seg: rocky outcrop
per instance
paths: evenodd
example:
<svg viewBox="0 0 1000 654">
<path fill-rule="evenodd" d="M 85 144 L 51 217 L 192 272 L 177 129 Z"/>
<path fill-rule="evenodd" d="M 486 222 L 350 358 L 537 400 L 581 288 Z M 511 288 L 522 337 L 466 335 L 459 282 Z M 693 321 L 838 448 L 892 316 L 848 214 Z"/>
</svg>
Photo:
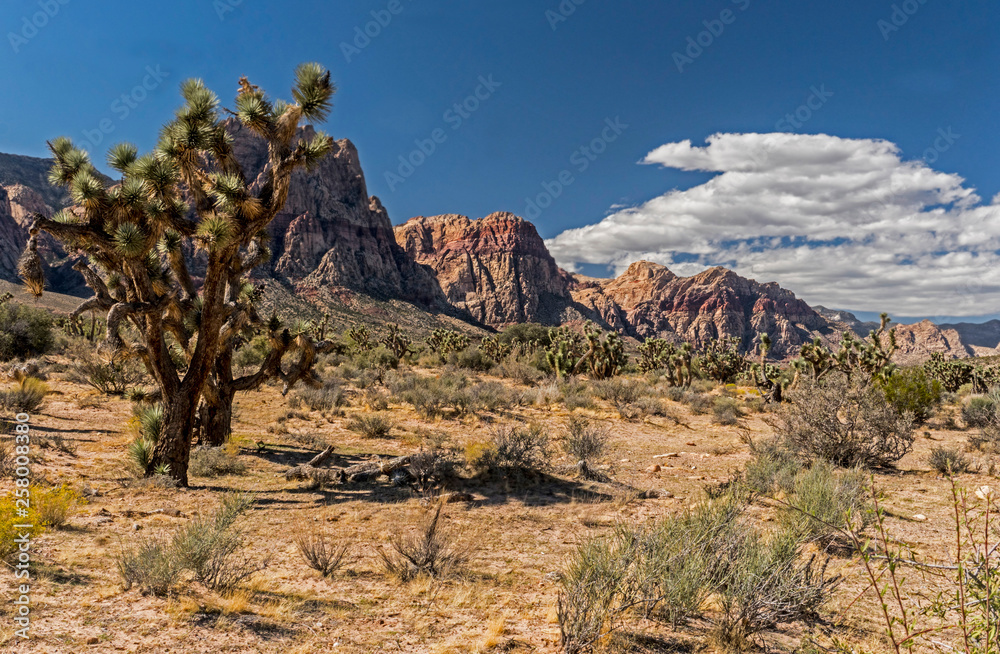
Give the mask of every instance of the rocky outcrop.
<svg viewBox="0 0 1000 654">
<path fill-rule="evenodd" d="M 572 294 L 575 308 L 583 314 L 631 336 L 641 339 L 657 337 L 702 344 L 714 338 L 739 337 L 747 350 L 760 332 L 769 334 L 773 342 L 772 356 L 782 357 L 794 355 L 803 342 L 830 331 L 828 323 L 805 303 L 775 283 L 762 284 L 742 277 L 729 270 L 717 267 L 691 277 L 679 277 L 663 266 L 645 261 L 633 263 L 625 273 L 613 280 L 580 279 Z"/>
<path fill-rule="evenodd" d="M 568 274 L 558 268 L 532 224 L 510 213 L 495 213 L 478 220 L 455 214 L 413 218 L 395 228 L 395 240 L 413 261 L 432 270 L 447 300 L 453 305 L 466 311 L 478 321 L 494 327 L 523 322 L 556 322 L 562 309 L 570 299 Z"/>
<path fill-rule="evenodd" d="M 307 293 L 319 289 L 342 288 L 378 297 L 411 299 L 429 305 L 447 305 L 432 276 L 408 259 L 396 243 L 388 215 L 377 197 L 369 197 L 364 176 L 355 146 L 347 139 L 335 141 L 333 151 L 312 171 L 300 169 L 293 174 L 286 206 L 268 227 L 272 237 L 272 264 L 270 273 Z M 256 177 L 261 184 L 267 160 L 267 144 L 232 118 L 226 124 L 233 138 L 235 154 L 248 176 Z M 300 127 L 300 138 L 310 140 L 316 133 L 311 126 Z"/>
<path fill-rule="evenodd" d="M 17 261 L 27 241 L 27 231 L 18 223 L 13 214 L 9 193 L 5 187 L 0 186 L 0 278 L 9 281 L 17 281 Z"/>
</svg>

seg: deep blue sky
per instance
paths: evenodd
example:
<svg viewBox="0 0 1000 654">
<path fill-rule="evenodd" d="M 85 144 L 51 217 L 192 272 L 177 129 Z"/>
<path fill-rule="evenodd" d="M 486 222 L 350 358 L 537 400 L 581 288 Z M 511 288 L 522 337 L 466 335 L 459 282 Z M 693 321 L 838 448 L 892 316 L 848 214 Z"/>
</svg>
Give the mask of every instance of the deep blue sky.
<svg viewBox="0 0 1000 654">
<path fill-rule="evenodd" d="M 418 214 L 461 213 L 476 217 L 501 209 L 524 214 L 526 200 L 568 168 L 573 151 L 600 135 L 606 119 L 619 117 L 629 127 L 535 221 L 543 237 L 600 220 L 614 204 L 637 205 L 673 187 L 687 188 L 708 176 L 636 164 L 647 152 L 665 143 L 687 139 L 699 143 L 715 132 L 768 132 L 821 86 L 833 94 L 801 130 L 857 138 L 882 138 L 898 143 L 907 158 L 919 158 L 941 129 L 950 127 L 962 137 L 933 164 L 936 169 L 960 174 L 987 199 L 1000 191 L 1000 131 L 997 127 L 1000 4 L 983 0 L 907 0 L 916 13 L 886 40 L 877 22 L 892 18 L 893 1 L 867 0 L 816 3 L 786 0 L 585 0 L 554 30 L 546 11 L 558 11 L 560 0 L 446 1 L 397 0 L 402 9 L 349 63 L 342 49 L 391 0 L 284 0 L 174 0 L 167 2 L 52 0 L 4 0 L 0 52 L 0 151 L 45 156 L 44 140 L 64 133 L 76 139 L 106 118 L 114 129 L 102 145 L 128 139 L 147 149 L 178 102 L 177 85 L 185 77 L 200 76 L 228 103 L 242 74 L 278 97 L 287 97 L 294 65 L 315 60 L 329 67 L 340 89 L 326 129 L 337 138 L 350 138 L 358 147 L 371 194 L 380 196 L 396 224 Z M 394 191 L 383 175 L 440 126 L 448 139 Z M 679 73 L 673 57 L 727 8 L 735 18 L 704 52 Z M 501 85 L 455 130 L 444 112 L 475 91 L 480 76 L 490 76 Z M 116 99 L 142 83 L 148 66 L 170 74 L 125 116 Z M 25 21 L 47 3 L 59 9 L 37 33 L 23 31 Z M 31 37 L 12 45 L 10 33 Z"/>
</svg>

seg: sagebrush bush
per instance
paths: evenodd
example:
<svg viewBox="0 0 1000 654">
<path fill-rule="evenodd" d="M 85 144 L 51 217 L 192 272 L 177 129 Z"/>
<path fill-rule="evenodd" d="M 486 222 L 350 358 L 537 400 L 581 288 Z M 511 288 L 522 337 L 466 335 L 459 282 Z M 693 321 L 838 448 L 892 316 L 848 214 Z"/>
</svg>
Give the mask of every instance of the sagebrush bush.
<svg viewBox="0 0 1000 654">
<path fill-rule="evenodd" d="M 739 420 L 743 415 L 741 403 L 735 398 L 723 395 L 715 398 L 712 405 L 712 409 L 714 420 L 719 425 L 729 426 L 738 424 Z"/>
<path fill-rule="evenodd" d="M 46 310 L 10 301 L 0 304 L 0 361 L 7 361 L 17 358 L 26 358 L 39 356 L 50 350 L 55 340 L 53 330 L 54 321 L 51 314 Z"/>
<path fill-rule="evenodd" d="M 571 416 L 567 426 L 567 434 L 562 443 L 563 450 L 575 461 L 582 461 L 591 462 L 599 458 L 607 449 L 609 437 L 609 431 L 606 427 L 595 425 L 588 420 L 579 416 Z"/>
<path fill-rule="evenodd" d="M 474 382 L 461 373 L 446 372 L 436 377 L 426 377 L 415 375 L 395 375 L 388 378 L 387 383 L 390 391 L 397 400 L 411 404 L 418 413 L 427 420 L 443 416 L 449 411 L 455 418 L 474 412 L 495 411 L 511 406 L 515 400 L 512 394 L 500 382 Z"/>
<path fill-rule="evenodd" d="M 379 554 L 383 567 L 388 574 L 405 582 L 419 575 L 427 575 L 433 577 L 443 577 L 457 570 L 468 558 L 467 552 L 456 544 L 456 536 L 442 527 L 441 521 L 443 504 L 438 503 L 433 513 L 418 526 L 415 533 L 396 533 L 389 537 L 388 542 L 391 550 L 380 549 Z"/>
<path fill-rule="evenodd" d="M 501 425 L 492 429 L 488 440 L 477 456 L 473 456 L 470 463 L 481 472 L 509 479 L 515 479 L 535 474 L 547 466 L 549 437 L 540 425 Z"/>
<path fill-rule="evenodd" d="M 386 438 L 391 432 L 394 427 L 394 423 L 387 415 L 379 413 L 373 413 L 369 414 L 356 414 L 350 418 L 346 425 L 346 428 L 366 438 Z"/>
<path fill-rule="evenodd" d="M 47 385 L 41 380 L 34 377 L 26 377 L 17 382 L 12 389 L 0 391 L 0 409 L 16 413 L 33 413 L 40 407 L 49 390 Z"/>
<path fill-rule="evenodd" d="M 927 420 L 941 401 L 943 389 L 941 382 L 928 376 L 924 369 L 920 367 L 900 369 L 882 384 L 882 389 L 888 402 L 901 414 L 908 413 L 912 414 L 917 424 L 921 424 Z"/>
<path fill-rule="evenodd" d="M 494 374 L 498 375 L 504 378 L 513 380 L 523 385 L 530 386 L 536 384 L 546 376 L 543 373 L 529 363 L 521 359 L 507 358 L 493 369 Z"/>
<path fill-rule="evenodd" d="M 330 380 L 320 387 L 304 387 L 294 393 L 293 398 L 296 403 L 300 403 L 312 411 L 326 412 L 345 405 L 345 394 L 341 385 Z"/>
<path fill-rule="evenodd" d="M 794 489 L 795 478 L 803 467 L 802 461 L 786 444 L 777 439 L 768 439 L 763 441 L 751 443 L 751 458 L 741 475 L 742 483 L 755 492 L 768 497 L 780 491 L 789 495 Z"/>
<path fill-rule="evenodd" d="M 839 470 L 831 463 L 818 459 L 808 468 L 800 471 L 795 477 L 791 496 L 786 500 L 791 506 L 782 512 L 782 523 L 802 539 L 815 539 L 827 544 L 838 535 L 839 531 L 852 525 L 856 528 L 869 524 L 872 509 L 867 486 L 868 474 L 862 469 Z"/>
<path fill-rule="evenodd" d="M 803 561 L 803 543 L 795 534 L 784 530 L 771 534 L 759 529 L 745 516 L 746 498 L 735 491 L 653 524 L 620 525 L 611 536 L 592 540 L 580 545 L 563 576 L 557 615 L 565 652 L 585 652 L 613 631 L 626 625 L 630 619 L 653 619 L 676 626 L 693 617 L 704 617 L 711 626 L 711 637 L 726 650 L 744 650 L 758 633 L 779 623 L 811 619 L 830 596 L 838 580 L 826 578 L 823 568 L 812 559 Z M 714 609 L 708 608 L 707 598 L 714 597 Z"/>
<path fill-rule="evenodd" d="M 189 472 L 193 477 L 210 478 L 231 475 L 244 475 L 247 469 L 246 465 L 237 455 L 237 447 L 228 444 L 220 447 L 197 447 L 192 450 L 189 463 Z"/>
<path fill-rule="evenodd" d="M 197 580 L 207 587 L 222 592 L 227 592 L 267 566 L 267 561 L 257 561 L 245 552 L 247 530 L 239 524 L 239 519 L 250 510 L 254 502 L 254 496 L 247 494 L 232 493 L 224 496 L 219 507 L 216 511 L 193 518 L 174 533 L 170 547 L 181 566 L 192 573 Z"/>
<path fill-rule="evenodd" d="M 478 346 L 472 346 L 452 355 L 454 364 L 460 368 L 481 372 L 488 372 L 497 364 L 494 360 L 482 352 Z"/>
<path fill-rule="evenodd" d="M 138 362 L 131 360 L 123 360 L 106 362 L 96 357 L 86 355 L 84 359 L 75 363 L 69 376 L 69 380 L 79 383 L 89 385 L 105 395 L 121 396 L 145 380 L 145 374 Z"/>
<path fill-rule="evenodd" d="M 696 415 L 702 415 L 707 413 L 713 409 L 715 399 L 707 393 L 699 392 L 689 392 L 684 394 L 682 401 L 688 405 L 692 413 Z"/>
<path fill-rule="evenodd" d="M 994 421 L 997 414 L 997 405 L 992 397 L 985 395 L 970 396 L 962 407 L 961 416 L 963 421 L 968 428 L 982 428 L 987 426 Z"/>
<path fill-rule="evenodd" d="M 943 475 L 961 474 L 969 471 L 973 465 L 972 459 L 965 454 L 960 449 L 941 446 L 932 448 L 927 459 L 928 464 L 939 473 Z"/>
<path fill-rule="evenodd" d="M 159 596 L 167 595 L 180 583 L 183 569 L 169 543 L 160 539 L 140 536 L 130 542 L 122 544 L 115 556 L 117 570 L 123 581 L 123 586 L 126 591 L 136 586 L 143 595 L 153 594 Z"/>
<path fill-rule="evenodd" d="M 911 450 L 914 440 L 913 419 L 910 413 L 899 414 L 886 400 L 884 393 L 877 385 L 859 378 L 850 381 L 843 375 L 829 375 L 820 384 L 805 380 L 801 386 L 788 394 L 792 401 L 783 406 L 772 423 L 778 434 L 805 456 L 822 458 L 844 467 L 881 467 L 893 464 Z"/>
</svg>

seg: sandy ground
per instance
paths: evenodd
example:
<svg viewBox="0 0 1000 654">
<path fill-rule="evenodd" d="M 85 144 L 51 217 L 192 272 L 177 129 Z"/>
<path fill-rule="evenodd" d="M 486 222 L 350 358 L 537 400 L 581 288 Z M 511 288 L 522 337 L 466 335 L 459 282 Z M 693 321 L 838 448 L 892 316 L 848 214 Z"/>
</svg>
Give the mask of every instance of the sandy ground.
<svg viewBox="0 0 1000 654">
<path fill-rule="evenodd" d="M 32 420 L 37 436 L 62 435 L 76 452 L 43 449 L 33 474 L 94 492 L 65 529 L 45 533 L 36 543 L 30 643 L 17 642 L 11 621 L 15 579 L 9 572 L 0 576 L 0 643 L 11 652 L 557 652 L 557 574 L 579 543 L 606 532 L 619 521 L 644 521 L 675 512 L 703 498 L 702 486 L 725 480 L 749 458 L 740 431 L 759 437 L 770 432 L 758 413 L 747 416 L 735 427 L 716 426 L 708 415 L 693 415 L 681 404 L 667 402 L 682 419 L 680 424 L 660 417 L 625 423 L 607 405 L 576 411 L 610 427 L 614 450 L 601 461 L 613 484 L 579 480 L 557 446 L 546 476 L 521 486 L 468 484 L 475 501 L 445 505 L 445 525 L 471 553 L 461 573 L 444 579 L 421 578 L 403 583 L 384 574 L 377 554 L 394 531 L 410 529 L 426 515 L 430 502 L 418 492 L 381 483 L 308 490 L 305 483 L 285 481 L 283 471 L 316 455 L 323 440 L 336 446 L 335 466 L 415 451 L 430 429 L 458 451 L 498 422 L 540 422 L 558 442 L 570 413 L 560 405 L 520 407 L 488 416 L 423 421 L 406 404 L 389 407 L 396 425 L 388 439 L 366 440 L 344 428 L 350 414 L 364 411 L 360 391 L 353 391 L 345 416 L 328 419 L 314 412 L 284 421 L 289 433 L 273 427 L 290 407 L 274 386 L 238 397 L 234 439 L 249 470 L 244 476 L 192 479 L 190 489 L 132 488 L 124 472 L 130 403 L 96 394 L 91 388 L 53 379 L 53 393 Z M 113 561 L 121 541 L 165 532 L 218 504 L 220 493 L 229 490 L 254 491 L 259 499 L 247 521 L 253 556 L 271 559 L 267 569 L 234 595 L 225 598 L 192 583 L 170 598 L 144 597 L 136 590 L 124 591 Z M 941 419 L 921 431 L 914 448 L 894 472 L 877 474 L 893 535 L 920 555 L 946 560 L 952 536 L 948 484 L 925 463 L 930 448 L 944 443 L 963 444 L 968 434 L 944 429 Z M 865 585 L 857 562 L 835 557 L 830 569 L 847 577 L 827 609 L 828 625 L 808 629 L 796 626 L 766 637 L 771 648 L 790 652 L 808 632 L 828 641 L 830 635 L 866 648 L 882 649 L 873 594 L 856 598 Z M 315 529 L 352 544 L 346 566 L 326 581 L 301 561 L 291 536 L 301 529 Z M 696 628 L 675 634 L 651 623 L 647 638 L 632 646 L 633 651 L 694 651 L 708 647 Z M 963 475 L 959 481 L 968 488 L 993 482 L 987 474 Z M 642 500 L 639 493 L 653 488 L 673 496 Z"/>
</svg>

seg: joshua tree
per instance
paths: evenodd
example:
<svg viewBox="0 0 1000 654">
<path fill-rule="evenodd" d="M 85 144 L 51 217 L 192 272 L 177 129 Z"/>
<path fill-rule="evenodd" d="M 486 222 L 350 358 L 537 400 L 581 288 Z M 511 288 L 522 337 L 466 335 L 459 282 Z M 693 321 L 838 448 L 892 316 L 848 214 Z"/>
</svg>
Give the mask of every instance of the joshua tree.
<svg viewBox="0 0 1000 654">
<path fill-rule="evenodd" d="M 305 334 L 292 334 L 274 321 L 266 327 L 273 348 L 258 372 L 245 378 L 232 379 L 231 352 L 248 328 L 260 324 L 252 303 L 259 291 L 247 282 L 251 269 L 269 260 L 267 227 L 286 202 L 293 170 L 316 165 L 332 148 L 332 139 L 321 132 L 308 142 L 295 136 L 302 120 L 322 120 L 329 113 L 334 88 L 328 72 L 315 63 L 297 68 L 292 103 L 273 101 L 243 77 L 231 114 L 268 143 L 268 162 L 263 176 L 249 179 L 235 158 L 217 98 L 200 80 L 185 81 L 180 88 L 185 102 L 172 121 L 162 129 L 156 150 L 140 157 L 134 145 L 123 143 L 110 148 L 107 164 L 122 174 L 120 182 L 106 187 L 85 153 L 63 137 L 48 143 L 55 161 L 49 180 L 69 188 L 76 206 L 48 218 L 36 214 L 21 269 L 27 285 L 40 295 L 43 283 L 35 249 L 39 232 L 44 231 L 90 258 L 81 271 L 99 298 L 86 309 L 108 302 L 106 346 L 114 357 L 138 357 L 156 382 L 163 407 L 163 428 L 146 473 L 168 466 L 170 475 L 186 486 L 189 455 L 199 404 L 204 396 L 209 401 L 201 422 L 228 434 L 229 420 L 225 397 L 235 392 L 274 376 L 284 378 L 286 389 L 300 380 L 313 381 L 310 366 L 316 350 Z M 187 266 L 194 252 L 204 265 L 203 280 L 197 285 Z M 282 354 L 298 348 L 299 360 L 287 373 L 281 369 Z"/>
</svg>

